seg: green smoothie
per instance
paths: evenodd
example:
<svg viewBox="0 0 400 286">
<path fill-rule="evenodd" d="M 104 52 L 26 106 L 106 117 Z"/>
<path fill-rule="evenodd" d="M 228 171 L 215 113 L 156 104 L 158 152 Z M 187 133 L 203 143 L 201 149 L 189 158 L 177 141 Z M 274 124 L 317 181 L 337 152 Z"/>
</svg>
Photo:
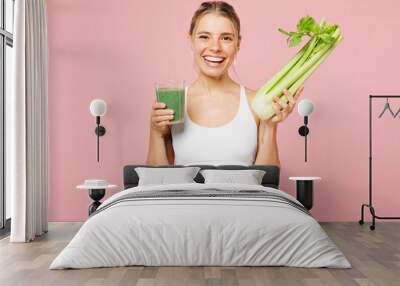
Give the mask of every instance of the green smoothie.
<svg viewBox="0 0 400 286">
<path fill-rule="evenodd" d="M 157 88 L 156 91 L 157 100 L 158 102 L 162 102 L 166 104 L 166 108 L 174 110 L 174 118 L 170 121 L 173 123 L 178 123 L 183 122 L 184 115 L 185 109 L 185 92 L 184 88 Z"/>
</svg>

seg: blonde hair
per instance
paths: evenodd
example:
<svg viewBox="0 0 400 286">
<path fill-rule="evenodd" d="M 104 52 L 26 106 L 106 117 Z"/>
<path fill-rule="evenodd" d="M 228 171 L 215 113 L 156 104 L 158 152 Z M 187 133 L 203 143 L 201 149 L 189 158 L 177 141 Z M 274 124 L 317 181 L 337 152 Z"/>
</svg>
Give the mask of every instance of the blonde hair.
<svg viewBox="0 0 400 286">
<path fill-rule="evenodd" d="M 200 7 L 196 10 L 192 18 L 189 31 L 189 35 L 192 36 L 193 33 L 199 19 L 203 16 L 210 13 L 216 13 L 222 16 L 228 18 L 232 22 L 237 33 L 238 39 L 239 40 L 241 39 L 240 28 L 240 22 L 239 18 L 234 9 L 231 5 L 223 1 L 209 1 L 201 3 Z"/>
</svg>

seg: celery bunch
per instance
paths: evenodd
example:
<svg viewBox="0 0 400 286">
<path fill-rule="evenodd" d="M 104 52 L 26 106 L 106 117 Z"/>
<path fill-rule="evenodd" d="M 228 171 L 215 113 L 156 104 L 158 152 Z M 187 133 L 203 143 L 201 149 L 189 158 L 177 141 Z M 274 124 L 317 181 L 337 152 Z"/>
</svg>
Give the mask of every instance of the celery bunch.
<svg viewBox="0 0 400 286">
<path fill-rule="evenodd" d="M 283 91 L 286 87 L 293 95 L 297 90 L 306 80 L 329 55 L 342 39 L 341 33 L 338 25 L 327 23 L 322 19 L 318 24 L 311 16 L 307 16 L 300 19 L 297 25 L 297 31 L 292 32 L 288 32 L 280 28 L 279 31 L 287 36 L 287 42 L 289 47 L 293 47 L 298 45 L 302 42 L 302 37 L 306 36 L 310 38 L 308 41 L 287 64 L 264 85 L 258 90 L 256 95 L 252 101 L 251 106 L 256 113 L 262 120 L 266 120 L 275 115 L 272 105 L 272 100 L 274 96 L 278 96 L 282 100 L 287 103 L 288 101 Z"/>
</svg>

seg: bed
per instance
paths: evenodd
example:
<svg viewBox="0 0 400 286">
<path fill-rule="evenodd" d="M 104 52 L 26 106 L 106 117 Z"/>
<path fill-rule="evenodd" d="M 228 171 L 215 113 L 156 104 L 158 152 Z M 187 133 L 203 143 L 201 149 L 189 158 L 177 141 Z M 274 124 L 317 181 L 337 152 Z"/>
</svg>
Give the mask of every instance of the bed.
<svg viewBox="0 0 400 286">
<path fill-rule="evenodd" d="M 52 262 L 50 269 L 108 267 L 135 265 L 154 266 L 273 266 L 351 268 L 350 263 L 308 211 L 293 197 L 279 190 L 279 168 L 275 166 L 213 166 L 197 165 L 202 170 L 265 170 L 260 185 L 228 183 L 205 183 L 202 175 L 198 172 L 193 183 L 148 185 L 138 186 L 139 179 L 136 167 L 151 167 L 143 165 L 129 165 L 124 167 L 124 190 L 108 198 L 90 218 L 85 222 L 71 241 Z M 157 168 L 181 168 L 185 166 L 157 166 Z"/>
</svg>

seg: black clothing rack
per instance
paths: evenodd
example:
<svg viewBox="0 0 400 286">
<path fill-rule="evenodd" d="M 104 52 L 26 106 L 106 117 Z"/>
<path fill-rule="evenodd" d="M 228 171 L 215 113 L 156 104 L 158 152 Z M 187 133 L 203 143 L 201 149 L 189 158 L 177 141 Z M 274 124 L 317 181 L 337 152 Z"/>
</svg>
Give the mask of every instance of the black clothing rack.
<svg viewBox="0 0 400 286">
<path fill-rule="evenodd" d="M 360 218 L 359 223 L 361 226 L 364 222 L 364 207 L 368 207 L 372 216 L 372 225 L 370 225 L 370 229 L 373 230 L 375 229 L 375 219 L 400 219 L 400 217 L 385 217 L 376 215 L 375 208 L 374 210 L 372 199 L 372 102 L 374 98 L 400 98 L 400 95 L 369 95 L 369 203 L 367 204 L 362 204 L 361 209 L 361 220 Z"/>
</svg>

